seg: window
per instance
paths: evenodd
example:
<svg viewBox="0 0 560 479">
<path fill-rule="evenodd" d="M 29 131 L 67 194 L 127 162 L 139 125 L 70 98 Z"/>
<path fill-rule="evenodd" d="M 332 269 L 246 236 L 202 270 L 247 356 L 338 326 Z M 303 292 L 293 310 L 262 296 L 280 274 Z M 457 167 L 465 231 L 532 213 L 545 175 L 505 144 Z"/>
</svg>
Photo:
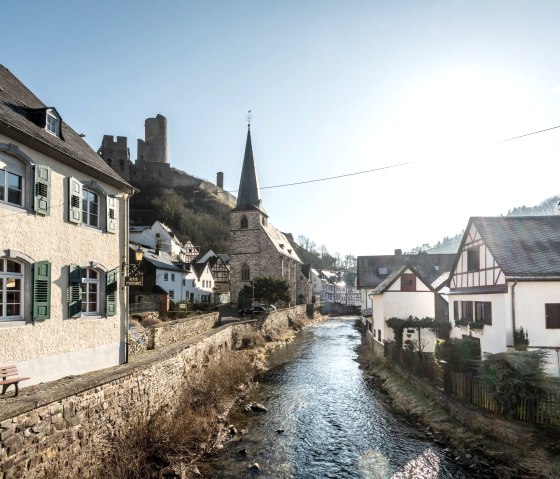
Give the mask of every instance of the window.
<svg viewBox="0 0 560 479">
<path fill-rule="evenodd" d="M 22 264 L 16 261 L 5 258 L 0 260 L 0 320 L 14 320 L 23 319 L 23 283 L 24 277 Z"/>
<path fill-rule="evenodd" d="M 192 287 L 196 287 L 196 280 L 192 280 Z"/>
<path fill-rule="evenodd" d="M 478 271 L 480 268 L 480 252 L 479 248 L 473 248 L 475 249 L 471 249 L 467 250 L 467 271 L 471 272 L 472 271 Z"/>
<path fill-rule="evenodd" d="M 243 264 L 241 268 L 241 281 L 249 281 L 250 279 L 250 272 L 249 267 L 247 264 Z"/>
<path fill-rule="evenodd" d="M 170 289 L 169 294 L 170 299 L 174 299 L 174 290 L 171 290 Z"/>
<path fill-rule="evenodd" d="M 241 218 L 240 227 L 242 229 L 248 229 L 248 220 L 246 216 L 244 216 Z"/>
<path fill-rule="evenodd" d="M 175 281 L 175 275 L 173 272 L 171 275 L 171 281 Z"/>
<path fill-rule="evenodd" d="M 164 273 L 164 281 L 168 281 L 168 273 Z"/>
<path fill-rule="evenodd" d="M 560 329 L 560 303 L 549 303 L 545 304 L 545 308 L 546 326 L 547 329 Z"/>
<path fill-rule="evenodd" d="M 96 193 L 85 188 L 82 188 L 82 222 L 90 226 L 98 227 L 99 223 L 99 195 Z"/>
<path fill-rule="evenodd" d="M 59 136 L 60 132 L 60 119 L 51 111 L 47 111 L 46 120 L 46 130 L 50 133 L 56 136 Z"/>
<path fill-rule="evenodd" d="M 454 321 L 464 321 L 481 323 L 485 325 L 492 325 L 492 302 L 486 302 L 458 301 L 454 301 Z"/>
<path fill-rule="evenodd" d="M 381 342 L 381 329 L 378 329 L 378 341 Z"/>
<path fill-rule="evenodd" d="M 491 302 L 475 302 L 475 320 L 482 323 L 486 325 L 492 325 L 492 313 Z"/>
<path fill-rule="evenodd" d="M 83 315 L 95 315 L 99 314 L 99 295 L 100 275 L 98 271 L 92 268 L 83 268 L 81 271 L 82 277 L 81 284 L 82 282 L 81 311 Z"/>
<path fill-rule="evenodd" d="M 410 273 L 405 273 L 401 275 L 401 291 L 409 291 L 411 292 L 416 291 L 416 278 L 414 274 Z"/>
<path fill-rule="evenodd" d="M 19 206 L 23 206 L 23 177 L 19 175 L 6 170 L 0 170 L 0 201 Z"/>
<path fill-rule="evenodd" d="M 471 302 L 460 302 L 461 308 L 461 317 L 460 319 L 469 321 L 473 321 L 473 303 Z"/>
<path fill-rule="evenodd" d="M 102 187 L 93 180 L 89 181 L 85 184 L 72 177 L 68 177 L 68 200 L 67 207 L 68 221 L 79 225 L 84 224 L 98 228 L 105 226 L 107 233 L 115 234 L 117 231 L 117 199 L 113 196 L 109 195 Z"/>
<path fill-rule="evenodd" d="M 182 281 L 182 286 L 186 286 L 186 281 L 184 278 Z"/>
</svg>

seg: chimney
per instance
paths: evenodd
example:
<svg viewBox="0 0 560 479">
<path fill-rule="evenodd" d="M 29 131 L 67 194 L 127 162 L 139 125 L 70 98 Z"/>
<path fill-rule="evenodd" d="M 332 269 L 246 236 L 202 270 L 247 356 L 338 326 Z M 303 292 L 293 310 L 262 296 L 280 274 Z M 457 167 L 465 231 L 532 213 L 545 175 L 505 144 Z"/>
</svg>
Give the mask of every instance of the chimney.
<svg viewBox="0 0 560 479">
<path fill-rule="evenodd" d="M 397 256 L 401 256 L 402 254 L 402 250 L 400 249 L 395 249 L 394 251 L 394 255 Z"/>
<path fill-rule="evenodd" d="M 223 172 L 218 172 L 217 175 L 217 186 L 222 189 L 223 189 L 223 180 L 224 176 Z"/>
</svg>

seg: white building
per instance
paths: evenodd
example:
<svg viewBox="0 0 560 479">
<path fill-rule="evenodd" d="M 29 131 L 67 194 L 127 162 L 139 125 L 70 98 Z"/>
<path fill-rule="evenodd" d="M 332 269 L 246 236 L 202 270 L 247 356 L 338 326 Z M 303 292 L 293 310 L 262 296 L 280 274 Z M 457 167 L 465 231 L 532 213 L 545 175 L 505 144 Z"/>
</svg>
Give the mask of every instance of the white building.
<svg viewBox="0 0 560 479">
<path fill-rule="evenodd" d="M 150 226 L 130 226 L 129 240 L 154 250 L 159 250 L 168 253 L 177 261 L 186 261 L 186 254 L 185 247 L 176 236 L 173 230 L 160 221 L 156 221 Z"/>
<path fill-rule="evenodd" d="M 0 365 L 17 364 L 20 375 L 32 377 L 23 386 L 56 379 L 116 365 L 126 360 L 126 288 L 122 287 L 122 264 L 127 262 L 127 223 L 128 199 L 135 190 L 114 172 L 64 120 L 56 108 L 46 106 L 7 69 L 0 65 L 0 204 Z"/>
<path fill-rule="evenodd" d="M 373 342 L 374 349 L 382 350 L 384 341 L 394 340 L 394 332 L 387 324 L 387 320 L 391 318 L 406 319 L 410 317 L 417 318 L 435 318 L 436 304 L 442 299 L 439 295 L 415 269 L 410 266 L 404 265 L 390 274 L 383 282 L 376 287 L 370 295 L 372 302 L 372 317 L 367 319 L 367 335 Z M 403 346 L 410 342 L 414 350 L 422 350 L 426 352 L 433 352 L 436 336 L 430 329 L 421 328 L 419 339 L 417 329 L 405 329 L 403 336 Z"/>
<path fill-rule="evenodd" d="M 560 375 L 558 352 L 560 348 L 560 216 L 540 216 L 536 217 L 474 217 L 469 220 L 461 245 L 450 274 L 449 315 L 453 322 L 452 337 L 472 336 L 480 341 L 482 352 L 497 353 L 514 347 L 513 331 L 521 327 L 528 331 L 529 349 L 544 349 L 550 352 L 547 372 L 556 376 Z"/>
</svg>

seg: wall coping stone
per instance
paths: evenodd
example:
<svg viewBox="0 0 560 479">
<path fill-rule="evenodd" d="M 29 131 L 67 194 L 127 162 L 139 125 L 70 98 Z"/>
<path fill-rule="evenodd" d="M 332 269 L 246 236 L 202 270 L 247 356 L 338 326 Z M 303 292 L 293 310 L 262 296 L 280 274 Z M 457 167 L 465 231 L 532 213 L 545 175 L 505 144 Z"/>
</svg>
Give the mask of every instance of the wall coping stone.
<svg viewBox="0 0 560 479">
<path fill-rule="evenodd" d="M 83 374 L 78 376 L 71 376 L 53 381 L 39 384 L 20 389 L 19 395 L 15 397 L 10 395 L 0 399 L 0 422 L 61 400 L 73 396 L 131 375 L 136 372 L 147 369 L 157 362 L 172 358 L 179 352 L 190 347 L 195 344 L 224 330 L 242 324 L 255 323 L 255 320 L 245 320 L 218 326 L 209 331 L 173 344 L 167 345 L 160 348 L 143 352 L 133 356 L 129 356 L 129 362 L 124 364 Z"/>
</svg>

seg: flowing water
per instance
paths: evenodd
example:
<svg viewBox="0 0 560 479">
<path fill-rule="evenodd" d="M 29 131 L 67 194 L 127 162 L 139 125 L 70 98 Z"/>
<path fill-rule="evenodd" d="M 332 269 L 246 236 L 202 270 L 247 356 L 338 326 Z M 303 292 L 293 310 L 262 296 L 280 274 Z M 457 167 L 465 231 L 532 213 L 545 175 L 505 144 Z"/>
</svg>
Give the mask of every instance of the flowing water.
<svg viewBox="0 0 560 479">
<path fill-rule="evenodd" d="M 425 432 L 403 418 L 393 413 L 385 404 L 383 393 L 367 380 L 357 362 L 357 348 L 361 342 L 361 336 L 354 326 L 354 318 L 337 318 L 305 329 L 293 343 L 272 353 L 269 362 L 271 367 L 250 400 L 265 404 L 269 412 L 262 414 L 249 413 L 240 408 L 231 414 L 229 419 L 239 430 L 246 429 L 240 440 L 229 444 L 201 468 L 204 477 L 219 478 L 341 478 L 388 479 L 415 478 L 424 479 L 447 478 L 458 479 L 476 477 L 446 458 L 441 448 L 426 437 Z M 253 470 L 249 467 L 256 462 L 261 470 Z M 247 454 L 239 454 L 244 448 Z"/>
</svg>

